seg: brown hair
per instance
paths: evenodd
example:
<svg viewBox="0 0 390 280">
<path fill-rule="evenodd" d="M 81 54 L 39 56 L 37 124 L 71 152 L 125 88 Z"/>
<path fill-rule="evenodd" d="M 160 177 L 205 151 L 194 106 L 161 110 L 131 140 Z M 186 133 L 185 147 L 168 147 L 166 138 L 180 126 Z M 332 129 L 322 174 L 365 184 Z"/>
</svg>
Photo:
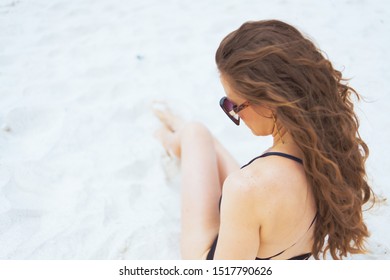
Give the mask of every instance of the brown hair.
<svg viewBox="0 0 390 280">
<path fill-rule="evenodd" d="M 333 259 L 345 257 L 350 253 L 365 253 L 364 239 L 370 235 L 363 219 L 362 206 L 374 195 L 366 179 L 365 162 L 369 153 L 369 149 L 358 133 L 359 121 L 355 113 L 352 98 L 353 94 L 360 100 L 359 94 L 345 82 L 340 71 L 335 70 L 329 60 L 324 57 L 319 49 L 295 28 L 283 22 L 275 20 L 246 22 L 238 29 L 227 35 L 221 43 L 216 53 L 216 61 L 219 71 L 241 97 L 256 105 L 263 105 L 273 108 L 278 120 L 292 136 L 304 155 L 303 161 L 306 175 L 312 187 L 318 211 L 312 253 L 317 260 L 322 251 L 324 259 L 328 249 Z"/>
</svg>

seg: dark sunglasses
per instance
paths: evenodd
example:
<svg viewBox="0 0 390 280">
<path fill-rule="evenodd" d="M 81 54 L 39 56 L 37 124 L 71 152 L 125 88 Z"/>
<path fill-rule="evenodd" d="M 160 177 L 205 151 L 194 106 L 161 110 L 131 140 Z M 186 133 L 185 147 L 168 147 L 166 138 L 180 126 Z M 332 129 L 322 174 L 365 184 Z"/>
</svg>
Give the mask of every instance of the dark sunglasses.
<svg viewBox="0 0 390 280">
<path fill-rule="evenodd" d="M 220 101 L 220 105 L 223 110 L 230 119 L 238 126 L 240 123 L 240 118 L 238 114 L 241 111 L 250 105 L 249 101 L 247 101 L 240 105 L 237 105 L 231 101 L 226 97 L 222 97 Z"/>
</svg>

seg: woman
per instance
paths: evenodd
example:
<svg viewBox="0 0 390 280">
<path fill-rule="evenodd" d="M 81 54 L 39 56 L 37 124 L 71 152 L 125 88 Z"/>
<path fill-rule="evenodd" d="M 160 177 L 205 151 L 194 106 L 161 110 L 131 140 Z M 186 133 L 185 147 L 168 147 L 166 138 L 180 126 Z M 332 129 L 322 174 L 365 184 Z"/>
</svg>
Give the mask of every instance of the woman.
<svg viewBox="0 0 390 280">
<path fill-rule="evenodd" d="M 182 257 L 188 259 L 306 259 L 312 256 L 317 259 L 329 251 L 333 259 L 339 259 L 350 254 L 365 252 L 364 240 L 370 235 L 363 220 L 362 207 L 373 195 L 366 178 L 365 164 L 368 154 L 368 148 L 358 133 L 359 122 L 353 110 L 352 95 L 359 96 L 353 89 L 343 82 L 342 76 L 311 42 L 292 26 L 277 20 L 246 22 L 223 39 L 216 53 L 216 61 L 226 96 L 221 99 L 220 105 L 229 118 L 238 126 L 241 119 L 256 136 L 273 135 L 273 146 L 241 168 L 223 146 L 215 139 L 204 125 L 193 122 L 186 122 L 168 110 L 155 110 L 156 114 L 164 125 L 157 134 L 166 149 L 181 159 L 182 183 L 182 232 L 181 247 Z"/>
</svg>

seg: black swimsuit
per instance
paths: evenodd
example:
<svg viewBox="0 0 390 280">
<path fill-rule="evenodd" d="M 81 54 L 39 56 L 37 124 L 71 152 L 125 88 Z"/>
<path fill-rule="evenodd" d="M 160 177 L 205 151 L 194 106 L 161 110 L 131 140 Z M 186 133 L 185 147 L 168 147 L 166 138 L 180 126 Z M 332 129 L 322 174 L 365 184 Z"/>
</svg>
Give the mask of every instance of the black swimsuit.
<svg viewBox="0 0 390 280">
<path fill-rule="evenodd" d="M 257 159 L 260 158 L 274 155 L 275 156 L 279 156 L 287 158 L 295 161 L 301 164 L 303 164 L 302 160 L 294 156 L 288 154 L 277 152 L 267 152 L 269 153 L 264 153 L 263 155 L 256 157 L 250 161 L 250 162 L 245 165 L 241 167 L 241 169 L 247 166 Z M 211 247 L 206 259 L 209 260 L 213 260 L 217 243 L 218 239 L 218 235 L 214 241 Z M 311 255 L 311 253 L 306 253 L 291 258 L 288 260 L 307 260 Z M 256 260 L 270 260 L 275 257 L 280 255 L 290 248 L 294 246 L 296 243 L 295 243 L 290 246 L 284 250 L 270 257 L 266 258 L 257 258 L 256 256 Z M 310 229 L 313 225 L 316 219 L 317 215 L 315 215 L 315 216 L 309 227 L 307 231 L 311 230 Z M 221 196 L 219 205 L 220 207 L 222 197 Z"/>
</svg>

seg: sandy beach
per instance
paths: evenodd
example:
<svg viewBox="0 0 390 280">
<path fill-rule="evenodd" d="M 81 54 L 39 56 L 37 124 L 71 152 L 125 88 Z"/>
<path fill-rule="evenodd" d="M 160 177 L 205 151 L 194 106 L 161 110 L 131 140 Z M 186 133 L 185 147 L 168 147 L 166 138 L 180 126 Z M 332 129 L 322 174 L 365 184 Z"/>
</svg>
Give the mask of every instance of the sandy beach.
<svg viewBox="0 0 390 280">
<path fill-rule="evenodd" d="M 390 155 L 386 147 L 390 134 L 390 70 L 388 66 L 390 58 L 390 2 L 385 0 L 319 1 L 301 0 L 259 1 L 255 0 L 237 1 L 191 1 L 49 0 L 0 0 L 0 259 L 179 259 L 180 211 L 180 174 L 177 162 L 169 158 L 153 135 L 159 124 L 151 111 L 152 100 L 166 100 L 174 111 L 186 118 L 202 121 L 242 164 L 261 153 L 271 144 L 271 139 L 254 137 L 246 127 L 232 125 L 220 109 L 218 101 L 224 94 L 214 60 L 215 51 L 223 37 L 246 21 L 276 18 L 290 23 L 309 35 L 350 82 L 366 100 L 356 104 L 361 126 L 360 132 L 370 149 L 370 156 L 367 162 L 368 178 L 375 192 L 386 201 L 363 214 L 372 235 L 367 244 L 369 254 L 351 256 L 350 259 L 390 259 L 390 209 L 386 198 L 390 197 Z"/>
</svg>

